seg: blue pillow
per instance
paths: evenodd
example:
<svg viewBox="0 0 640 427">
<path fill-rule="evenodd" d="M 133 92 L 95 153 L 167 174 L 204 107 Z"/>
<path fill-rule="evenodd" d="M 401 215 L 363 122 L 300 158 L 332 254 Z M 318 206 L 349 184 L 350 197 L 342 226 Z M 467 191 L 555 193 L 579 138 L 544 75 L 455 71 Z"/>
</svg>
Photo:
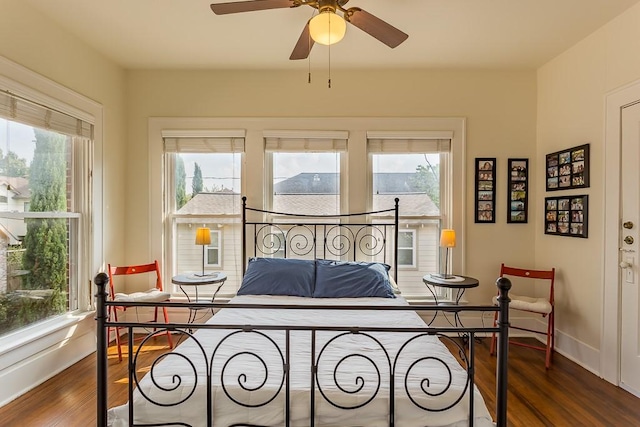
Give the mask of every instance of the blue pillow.
<svg viewBox="0 0 640 427">
<path fill-rule="evenodd" d="M 283 295 L 307 297 L 312 297 L 313 293 L 315 277 L 315 260 L 286 259 L 278 258 L 250 258 L 248 264 L 241 286 L 236 295 Z"/>
<path fill-rule="evenodd" d="M 354 262 L 323 260 L 316 260 L 316 281 L 313 296 L 317 298 L 347 298 L 370 297 L 395 298 L 388 274 L 390 266 L 382 263 Z"/>
</svg>

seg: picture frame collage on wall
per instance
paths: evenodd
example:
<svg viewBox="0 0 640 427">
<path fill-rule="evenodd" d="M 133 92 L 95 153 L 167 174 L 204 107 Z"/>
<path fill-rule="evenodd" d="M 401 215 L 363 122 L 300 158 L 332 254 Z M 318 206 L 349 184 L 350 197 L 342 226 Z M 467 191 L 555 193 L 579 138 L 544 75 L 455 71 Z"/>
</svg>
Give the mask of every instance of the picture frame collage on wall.
<svg viewBox="0 0 640 427">
<path fill-rule="evenodd" d="M 475 167 L 475 223 L 495 223 L 496 180 L 496 158 L 476 158 Z"/>
<path fill-rule="evenodd" d="M 567 189 L 584 188 L 589 187 L 589 180 L 590 145 L 586 144 L 546 155 L 546 191 L 555 191 Z"/>
<path fill-rule="evenodd" d="M 590 157 L 590 144 L 585 144 L 552 153 L 546 155 L 546 192 L 557 191 L 589 187 Z M 565 195 L 567 196 L 545 197 L 545 225 L 544 229 L 545 234 L 569 237 L 588 238 L 588 195 Z"/>
<path fill-rule="evenodd" d="M 552 197 L 545 197 L 545 234 L 584 238 L 588 238 L 588 195 L 570 195 L 572 196 Z"/>
<path fill-rule="evenodd" d="M 507 223 L 528 223 L 528 158 L 514 158 L 508 160 L 508 188 Z"/>
</svg>

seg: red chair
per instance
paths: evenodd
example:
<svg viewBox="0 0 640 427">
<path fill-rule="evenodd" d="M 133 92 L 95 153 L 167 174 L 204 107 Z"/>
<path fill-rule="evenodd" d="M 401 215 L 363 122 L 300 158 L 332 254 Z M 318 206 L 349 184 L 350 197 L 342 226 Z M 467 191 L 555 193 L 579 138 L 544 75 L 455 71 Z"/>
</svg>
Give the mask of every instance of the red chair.
<svg viewBox="0 0 640 427">
<path fill-rule="evenodd" d="M 547 344 L 543 346 L 525 343 L 513 340 L 509 340 L 510 344 L 544 351 L 546 352 L 545 365 L 547 369 L 550 367 L 554 348 L 554 342 L 555 336 L 554 331 L 554 292 L 555 268 L 548 270 L 534 270 L 509 267 L 502 264 L 501 266 L 500 277 L 509 276 L 528 279 L 538 279 L 530 281 L 525 285 L 533 285 L 536 283 L 548 283 L 549 292 L 548 297 L 527 297 L 509 293 L 510 301 L 510 309 L 523 311 L 538 314 L 545 318 L 547 326 L 545 331 L 530 329 L 511 325 L 510 328 L 545 335 Z M 497 341 L 495 332 L 492 336 L 491 347 L 491 355 L 495 354 Z M 524 285 L 519 278 L 518 281 L 513 280 L 512 283 L 515 289 Z M 496 311 L 494 318 L 494 327 L 496 326 L 498 314 Z M 493 297 L 493 304 L 497 306 L 497 297 Z"/>
<path fill-rule="evenodd" d="M 116 266 L 108 265 L 110 296 L 111 301 L 142 302 L 162 302 L 170 300 L 170 293 L 164 292 L 159 265 L 157 259 L 154 263 L 130 266 Z M 155 287 L 143 292 L 136 292 L 131 294 L 115 293 L 114 286 L 114 276 L 142 274 L 145 273 L 155 273 L 156 281 Z M 109 317 L 118 322 L 118 311 L 125 311 L 128 307 L 120 306 L 109 306 Z M 119 360 L 122 361 L 122 354 L 119 327 L 114 327 Z M 164 318 L 164 322 L 168 324 L 168 318 L 167 307 L 162 307 Z M 169 348 L 173 348 L 171 333 L 166 331 Z M 159 307 L 155 307 L 153 322 L 158 322 L 158 311 Z M 107 336 L 110 337 L 111 328 L 109 326 Z"/>
</svg>

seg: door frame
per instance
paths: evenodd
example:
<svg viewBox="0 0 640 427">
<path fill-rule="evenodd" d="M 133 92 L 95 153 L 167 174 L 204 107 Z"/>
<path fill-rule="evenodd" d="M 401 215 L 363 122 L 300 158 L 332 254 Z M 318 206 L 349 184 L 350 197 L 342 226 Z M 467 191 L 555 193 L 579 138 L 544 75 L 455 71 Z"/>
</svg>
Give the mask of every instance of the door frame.
<svg viewBox="0 0 640 427">
<path fill-rule="evenodd" d="M 640 101 L 640 80 L 638 80 L 608 93 L 605 98 L 605 128 L 604 165 L 605 169 L 604 198 L 605 207 L 604 214 L 604 248 L 602 330 L 600 344 L 600 373 L 604 379 L 616 385 L 620 386 L 620 378 L 621 310 L 619 272 L 620 221 L 621 207 L 621 124 L 622 108 Z"/>
</svg>

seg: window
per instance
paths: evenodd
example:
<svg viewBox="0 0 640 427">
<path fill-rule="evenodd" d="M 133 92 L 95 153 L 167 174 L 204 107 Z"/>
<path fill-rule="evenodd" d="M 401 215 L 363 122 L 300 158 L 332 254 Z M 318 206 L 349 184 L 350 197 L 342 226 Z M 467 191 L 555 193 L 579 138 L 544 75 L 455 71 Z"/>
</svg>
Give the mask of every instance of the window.
<svg viewBox="0 0 640 427">
<path fill-rule="evenodd" d="M 223 271 L 229 277 L 221 291 L 221 295 L 233 295 L 239 285 L 242 264 L 238 261 L 241 257 L 241 194 L 242 188 L 241 175 L 242 155 L 244 148 L 244 132 L 237 131 L 211 132 L 164 131 L 166 210 L 168 218 L 165 236 L 165 271 L 171 276 L 205 269 L 211 271 Z M 195 244 L 195 234 L 198 227 L 210 228 L 211 242 L 204 247 Z M 201 286 L 198 291 L 203 295 L 212 294 L 215 286 Z"/>
<path fill-rule="evenodd" d="M 0 180 L 2 184 L 0 198 L 0 284 L 0 336 L 33 325 L 38 322 L 86 308 L 88 296 L 79 284 L 87 282 L 79 279 L 91 261 L 89 255 L 91 237 L 87 219 L 91 217 L 91 190 L 90 175 L 93 138 L 93 124 L 15 94 L 0 91 Z"/>
<path fill-rule="evenodd" d="M 345 185 L 343 171 L 346 163 L 343 155 L 346 151 L 346 132 L 311 132 L 271 131 L 265 133 L 267 187 L 265 203 L 269 209 L 278 212 L 292 212 L 319 215 L 324 214 L 328 215 L 341 213 L 346 195 L 343 189 Z"/>
<path fill-rule="evenodd" d="M 417 240 L 416 235 L 416 230 L 401 230 L 398 234 L 398 264 L 399 268 L 406 267 L 416 267 L 416 244 Z"/>
<path fill-rule="evenodd" d="M 330 131 L 265 131 L 266 179 L 265 204 L 270 211 L 314 215 L 335 215 L 341 213 L 346 202 L 345 180 L 347 133 Z M 299 237 L 290 237 L 285 241 L 285 235 L 289 230 L 274 226 L 270 232 L 274 252 L 263 255 L 273 257 L 288 257 L 302 248 L 297 257 L 313 259 L 324 257 L 322 247 L 307 248 L 308 241 L 298 234 L 299 229 L 293 233 Z M 290 221 L 291 217 L 276 218 L 272 221 Z M 305 219 L 301 216 L 300 223 L 304 223 Z"/>
<path fill-rule="evenodd" d="M 221 267 L 221 235 L 220 231 L 215 230 L 211 230 L 211 242 L 206 248 L 206 267 Z"/>
<path fill-rule="evenodd" d="M 383 132 L 370 132 L 368 136 L 368 149 L 370 160 L 371 203 L 374 210 L 384 209 L 393 205 L 393 201 L 397 196 L 400 200 L 400 229 L 398 235 L 398 251 L 399 262 L 398 283 L 404 296 L 410 299 L 426 299 L 432 294 L 425 290 L 422 277 L 431 272 L 439 272 L 440 258 L 439 238 L 440 230 L 447 221 L 450 195 L 448 189 L 450 185 L 449 162 L 450 141 L 446 139 L 431 139 L 427 137 L 417 137 L 413 131 L 409 137 L 402 132 L 389 133 Z M 439 298 L 448 298 L 448 294 L 440 288 L 435 288 Z"/>
</svg>

